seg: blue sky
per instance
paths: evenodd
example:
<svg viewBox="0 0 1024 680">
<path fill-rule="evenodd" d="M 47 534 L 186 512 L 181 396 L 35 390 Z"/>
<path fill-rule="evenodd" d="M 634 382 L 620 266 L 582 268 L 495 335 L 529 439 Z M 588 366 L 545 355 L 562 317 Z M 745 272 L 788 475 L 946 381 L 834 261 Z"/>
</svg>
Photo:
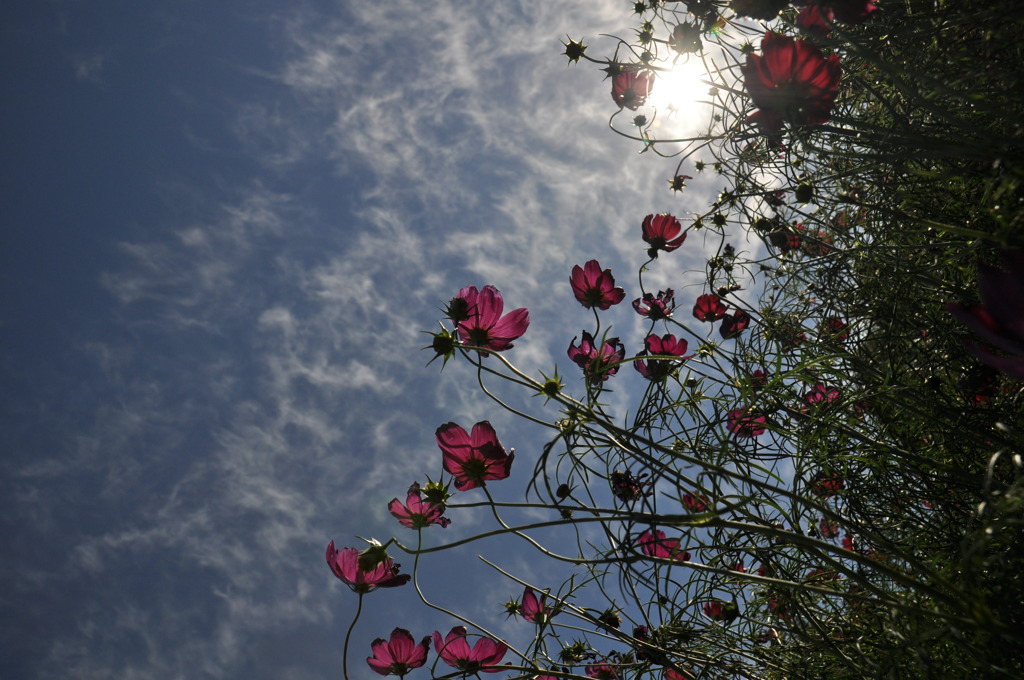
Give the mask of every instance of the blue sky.
<svg viewBox="0 0 1024 680">
<path fill-rule="evenodd" d="M 545 432 L 517 421 L 481 397 L 468 366 L 431 364 L 424 329 L 435 329 L 439 307 L 464 285 L 497 285 L 509 306 L 531 309 L 532 327 L 508 357 L 536 377 L 557 367 L 578 394 L 583 386 L 564 349 L 592 318 L 572 300 L 567 278 L 572 265 L 597 257 L 636 298 L 635 270 L 645 259 L 639 221 L 649 212 L 701 210 L 720 188 L 712 177 L 697 178 L 680 197 L 666 190 L 674 165 L 609 132 L 609 84 L 593 65 L 566 66 L 560 41 L 584 36 L 594 57 L 612 53 L 615 44 L 598 33 L 631 34 L 630 3 L 614 1 L 504 2 L 110 2 L 19 1 L 0 8 L 3 247 L 0 251 L 2 367 L 0 518 L 7 556 L 1 563 L 2 678 L 339 678 L 342 642 L 356 599 L 323 564 L 325 544 L 358 545 L 355 535 L 385 537 L 405 531 L 386 514 L 386 502 L 441 466 L 433 432 L 441 423 L 489 420 L 518 455 L 512 478 L 495 493 L 520 500 Z M 473 556 L 481 553 L 528 578 L 545 578 L 540 560 L 515 543 L 491 542 L 432 561 L 424 574 L 438 600 L 515 637 L 517 622 L 504 623 L 499 604 L 522 589 L 502 582 Z M 353 678 L 368 678 L 369 641 L 401 623 L 418 637 L 456 622 L 419 604 L 410 588 L 372 593 L 353 641 Z M 676 288 L 683 300 L 703 292 L 697 274 L 704 244 L 693 234 L 683 250 L 663 258 L 647 280 Z M 627 304 L 608 314 L 629 349 L 638 350 L 644 332 Z M 437 541 L 489 526 L 484 517 L 463 511 Z M 541 401 L 509 391 L 512 402 L 541 414 Z M 640 382 L 623 370 L 620 394 Z"/>
</svg>

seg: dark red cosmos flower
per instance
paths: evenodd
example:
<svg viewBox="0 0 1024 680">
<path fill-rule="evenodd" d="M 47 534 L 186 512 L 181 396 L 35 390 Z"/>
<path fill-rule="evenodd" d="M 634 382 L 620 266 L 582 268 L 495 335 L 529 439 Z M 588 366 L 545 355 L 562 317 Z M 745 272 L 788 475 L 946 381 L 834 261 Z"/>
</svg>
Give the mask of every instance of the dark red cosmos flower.
<svg viewBox="0 0 1024 680">
<path fill-rule="evenodd" d="M 734 433 L 737 437 L 746 438 L 751 438 L 758 437 L 766 431 L 765 423 L 767 422 L 766 416 L 752 412 L 748 406 L 744 406 L 737 409 L 730 410 L 727 415 L 729 432 Z"/>
<path fill-rule="evenodd" d="M 745 329 L 749 326 L 751 320 L 748 314 L 742 310 L 738 309 L 729 314 L 722 315 L 722 323 L 719 328 L 720 335 L 724 339 L 732 339 L 740 336 Z"/>
<path fill-rule="evenodd" d="M 640 298 L 633 301 L 632 305 L 634 309 L 639 315 L 644 316 L 653 321 L 669 318 L 675 309 L 674 294 L 674 289 L 667 289 L 664 291 L 659 291 L 656 296 L 650 293 L 646 293 Z"/>
<path fill-rule="evenodd" d="M 759 110 L 747 118 L 749 122 L 757 123 L 767 134 L 775 134 L 781 131 L 783 122 L 787 121 L 795 125 L 811 125 L 825 123 L 829 118 L 838 89 L 841 72 L 840 60 L 837 54 L 826 58 L 817 47 L 803 40 L 798 40 L 767 30 L 762 41 L 762 55 L 750 54 L 742 68 L 746 90 Z"/>
<path fill-rule="evenodd" d="M 709 506 L 707 497 L 700 495 L 696 495 L 688 492 L 683 494 L 682 501 L 684 506 L 690 513 L 701 513 L 707 511 Z"/>
<path fill-rule="evenodd" d="M 425 663 L 430 644 L 430 636 L 424 637 L 420 643 L 416 644 L 410 632 L 404 629 L 396 627 L 392 632 L 388 641 L 381 638 L 376 639 L 370 644 L 374 655 L 367 658 L 368 665 L 377 673 L 381 675 L 397 675 L 402 678 L 412 669 L 422 667 Z"/>
<path fill-rule="evenodd" d="M 1012 250 L 1002 255 L 1001 260 L 1005 270 L 983 265 L 979 265 L 979 284 L 981 305 L 964 305 L 953 301 L 944 307 L 970 329 L 1005 354 L 997 354 L 987 347 L 970 340 L 963 341 L 969 351 L 984 363 L 1012 378 L 1024 379 L 1024 250 Z"/>
<path fill-rule="evenodd" d="M 645 339 L 645 349 L 638 356 L 642 357 L 649 356 L 667 356 L 678 357 L 682 362 L 690 357 L 684 355 L 688 347 L 688 342 L 684 339 L 678 339 L 672 334 L 666 334 L 660 337 L 652 334 Z M 658 381 L 668 376 L 675 362 L 670 360 L 662 359 L 636 359 L 633 367 L 645 378 L 652 381 Z"/>
<path fill-rule="evenodd" d="M 845 488 L 845 480 L 837 474 L 819 471 L 811 481 L 811 491 L 818 497 L 822 499 L 827 499 L 837 494 Z"/>
<path fill-rule="evenodd" d="M 826 385 L 822 383 L 816 383 L 808 392 L 804 394 L 803 398 L 807 405 L 812 406 L 817 406 L 829 404 L 836 401 L 841 397 L 840 392 L 837 388 Z"/>
<path fill-rule="evenodd" d="M 839 536 L 839 525 L 834 521 L 823 518 L 819 524 L 819 533 L 825 538 L 831 539 Z"/>
<path fill-rule="evenodd" d="M 377 564 L 370 570 L 362 570 L 359 565 L 359 551 L 352 547 L 337 550 L 332 540 L 327 547 L 326 554 L 326 561 L 336 577 L 348 585 L 353 591 L 361 594 L 371 592 L 379 588 L 394 587 L 406 584 L 412 577 L 407 574 L 399 574 L 399 565 L 394 563 L 391 558 L 387 558 Z"/>
<path fill-rule="evenodd" d="M 450 520 L 442 515 L 445 509 L 444 505 L 439 505 L 422 499 L 420 485 L 414 482 L 409 488 L 404 506 L 397 497 L 391 501 L 388 506 L 389 511 L 403 526 L 413 529 L 418 529 L 437 524 L 445 528 L 450 524 Z"/>
<path fill-rule="evenodd" d="M 521 610 L 523 619 L 539 624 L 545 623 L 555 616 L 558 612 L 545 605 L 546 595 L 542 594 L 539 599 L 531 588 L 527 587 L 524 592 Z"/>
<path fill-rule="evenodd" d="M 662 250 L 669 252 L 676 250 L 684 243 L 687 234 L 682 230 L 682 226 L 677 218 L 669 214 L 648 214 L 642 222 L 642 239 L 650 245 L 648 256 L 653 258 L 657 256 L 657 251 Z"/>
<path fill-rule="evenodd" d="M 714 322 L 724 317 L 727 311 L 727 307 L 717 294 L 704 294 L 697 298 L 693 311 L 694 317 L 703 322 Z"/>
<path fill-rule="evenodd" d="M 615 286 L 614 278 L 610 269 L 602 270 L 597 260 L 590 260 L 582 268 L 578 265 L 574 265 L 570 279 L 570 283 L 576 299 L 587 309 L 595 307 L 601 310 L 607 310 L 611 306 L 621 302 L 625 294 L 622 288 Z"/>
<path fill-rule="evenodd" d="M 634 475 L 630 470 L 623 471 L 617 470 L 611 474 L 610 479 L 613 494 L 623 503 L 629 503 L 634 502 L 650 492 L 651 481 L 647 480 L 650 475 L 646 472 L 642 472 L 638 475 Z"/>
<path fill-rule="evenodd" d="M 508 453 L 500 443 L 494 429 L 487 420 L 474 424 L 471 436 L 460 426 L 451 421 L 441 426 L 436 430 L 436 441 L 443 454 L 443 468 L 453 475 L 456 488 L 463 491 L 485 486 L 487 480 L 500 480 L 508 477 L 514 457 L 514 450 Z"/>
<path fill-rule="evenodd" d="M 462 626 L 454 626 L 442 642 L 440 631 L 435 631 L 433 635 L 435 648 L 442 660 L 448 665 L 466 673 L 486 672 L 491 673 L 500 672 L 504 669 L 497 666 L 504 656 L 508 648 L 506 644 L 487 638 L 479 638 L 472 648 L 466 640 L 467 629 Z"/>
<path fill-rule="evenodd" d="M 607 338 L 599 349 L 594 343 L 594 339 L 589 332 L 583 330 L 581 344 L 576 346 L 576 336 L 572 341 L 567 352 L 568 357 L 581 368 L 591 384 L 599 384 L 618 372 L 619 366 L 625 357 L 625 350 L 623 345 L 617 337 Z"/>
<path fill-rule="evenodd" d="M 825 319 L 819 324 L 818 331 L 819 337 L 824 340 L 841 342 L 847 339 L 850 334 L 848 325 L 839 317 L 830 317 Z"/>
<path fill-rule="evenodd" d="M 762 370 L 759 369 L 752 372 L 749 379 L 751 387 L 755 390 L 761 389 L 767 386 L 770 377 Z"/>
<path fill-rule="evenodd" d="M 706 615 L 713 620 L 728 623 L 732 622 L 739 614 L 739 606 L 734 602 L 724 602 L 717 600 L 713 600 L 705 603 L 703 608 Z"/>
<path fill-rule="evenodd" d="M 691 557 L 690 553 L 682 549 L 678 539 L 667 539 L 665 533 L 659 530 L 642 532 L 637 539 L 638 544 L 645 555 L 658 558 L 676 561 L 688 561 Z"/>
<path fill-rule="evenodd" d="M 611 96 L 620 109 L 627 108 L 634 111 L 644 104 L 653 87 L 654 73 L 635 65 L 627 65 L 613 77 Z"/>
<path fill-rule="evenodd" d="M 456 322 L 461 342 L 487 350 L 502 351 L 513 347 L 512 341 L 523 335 L 529 326 L 529 314 L 526 308 L 516 309 L 503 316 L 503 299 L 501 294 L 494 286 L 486 285 L 479 292 L 475 286 L 469 286 L 461 289 L 456 297 L 449 305 L 449 314 L 451 317 L 453 306 L 460 320 Z M 461 304 L 455 300 L 462 300 Z"/>
</svg>

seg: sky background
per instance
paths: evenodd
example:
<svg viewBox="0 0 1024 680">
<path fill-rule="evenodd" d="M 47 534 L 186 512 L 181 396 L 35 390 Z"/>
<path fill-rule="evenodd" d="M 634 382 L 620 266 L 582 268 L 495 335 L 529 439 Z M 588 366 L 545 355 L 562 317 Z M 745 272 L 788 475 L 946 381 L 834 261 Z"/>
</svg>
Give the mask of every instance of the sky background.
<svg viewBox="0 0 1024 680">
<path fill-rule="evenodd" d="M 510 480 L 489 485 L 501 499 L 520 500 L 546 432 L 516 420 L 482 397 L 467 366 L 431 364 L 424 330 L 436 330 L 440 307 L 463 286 L 494 284 L 510 308 L 529 307 L 532 327 L 507 356 L 534 377 L 558 367 L 572 393 L 582 394 L 582 380 L 564 350 L 593 317 L 574 302 L 567 280 L 572 265 L 597 257 L 627 289 L 627 302 L 607 314 L 631 352 L 639 350 L 644 331 L 627 303 L 638 294 L 635 271 L 646 258 L 639 225 L 646 213 L 701 211 L 722 186 L 702 175 L 679 196 L 667 190 L 675 165 L 608 131 L 610 84 L 593 64 L 567 67 L 560 40 L 585 37 L 592 57 L 611 55 L 615 44 L 600 32 L 632 37 L 631 4 L 623 0 L 302 2 L 11 0 L 0 9 L 0 125 L 2 407 L 0 411 L 0 535 L 7 550 L 0 564 L 0 678 L 233 678 L 290 680 L 341 677 L 341 642 L 357 600 L 323 563 L 326 542 L 357 546 L 355 535 L 415 539 L 386 513 L 387 501 L 441 469 L 433 432 L 441 423 L 490 420 L 517 457 Z M 424 565 L 424 581 L 439 602 L 484 621 L 512 641 L 525 640 L 529 624 L 505 620 L 499 605 L 522 591 L 474 558 L 478 553 L 547 586 L 544 563 L 519 544 L 493 540 L 439 556 Z M 368 678 L 369 641 L 402 624 L 419 637 L 458 623 L 422 605 L 408 587 L 371 593 L 352 641 L 352 678 Z M 661 259 L 648 281 L 674 287 L 683 304 L 704 291 L 695 273 L 707 244 L 693 234 L 683 249 Z M 426 532 L 429 541 L 450 540 L 491 526 L 481 511 L 452 512 L 453 526 Z M 516 405 L 544 414 L 542 400 L 500 389 Z M 621 396 L 641 386 L 630 370 L 615 383 Z"/>
</svg>

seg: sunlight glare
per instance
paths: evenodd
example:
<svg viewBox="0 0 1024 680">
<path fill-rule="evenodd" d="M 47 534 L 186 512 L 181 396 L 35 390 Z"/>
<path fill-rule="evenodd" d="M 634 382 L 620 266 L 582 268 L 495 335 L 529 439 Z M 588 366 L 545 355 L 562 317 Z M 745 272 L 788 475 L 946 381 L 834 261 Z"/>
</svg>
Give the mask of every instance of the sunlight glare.
<svg viewBox="0 0 1024 680">
<path fill-rule="evenodd" d="M 671 67 L 671 71 L 659 71 L 653 91 L 647 102 L 657 108 L 658 116 L 654 123 L 652 132 L 658 137 L 685 136 L 704 128 L 711 113 L 711 108 L 707 103 L 709 86 L 701 80 L 709 80 L 702 61 L 698 58 L 691 58 L 685 62 L 681 60 L 673 66 L 670 62 L 662 62 L 659 66 Z"/>
</svg>

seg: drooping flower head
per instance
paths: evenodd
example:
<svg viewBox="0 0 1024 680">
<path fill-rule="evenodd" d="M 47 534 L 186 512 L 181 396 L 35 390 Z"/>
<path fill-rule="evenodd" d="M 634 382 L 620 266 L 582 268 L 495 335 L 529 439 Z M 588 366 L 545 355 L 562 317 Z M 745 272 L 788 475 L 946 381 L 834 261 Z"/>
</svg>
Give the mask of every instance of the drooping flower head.
<svg viewBox="0 0 1024 680">
<path fill-rule="evenodd" d="M 578 265 L 574 265 L 570 280 L 571 287 L 576 298 L 587 309 L 596 307 L 601 310 L 606 310 L 622 301 L 625 295 L 623 289 L 616 286 L 610 269 L 602 270 L 597 260 L 590 260 L 582 268 Z"/>
<path fill-rule="evenodd" d="M 724 339 L 732 339 L 740 336 L 745 329 L 749 326 L 751 320 L 749 315 L 744 311 L 740 309 L 735 309 L 732 313 L 728 313 L 722 316 L 722 322 L 719 328 L 720 335 Z"/>
<path fill-rule="evenodd" d="M 635 111 L 645 103 L 653 88 L 654 78 L 653 72 L 635 65 L 628 65 L 621 68 L 619 72 L 613 76 L 611 96 L 620 109 L 625 108 Z"/>
<path fill-rule="evenodd" d="M 618 338 L 607 338 L 599 349 L 594 343 L 594 339 L 588 331 L 583 331 L 581 343 L 577 346 L 575 336 L 567 351 L 568 357 L 581 368 L 591 384 L 596 385 L 606 380 L 619 371 L 619 364 L 625 359 L 625 348 Z"/>
<path fill-rule="evenodd" d="M 557 614 L 557 611 L 547 606 L 545 602 L 547 596 L 542 593 L 539 598 L 537 596 L 531 588 L 527 587 L 524 592 L 521 609 L 521 613 L 524 619 L 538 624 L 539 625 L 545 623 Z"/>
<path fill-rule="evenodd" d="M 418 645 L 409 631 L 396 627 L 392 632 L 388 641 L 381 638 L 374 640 L 371 645 L 373 656 L 367 658 L 368 665 L 377 673 L 381 675 L 397 675 L 402 678 L 412 669 L 421 667 L 425 664 L 430 644 L 430 637 L 426 635 Z"/>
<path fill-rule="evenodd" d="M 766 431 L 765 423 L 767 422 L 766 416 L 753 411 L 748 406 L 744 406 L 730 411 L 727 413 L 728 427 L 729 432 L 741 438 L 751 438 L 758 437 Z"/>
<path fill-rule="evenodd" d="M 798 40 L 767 30 L 762 41 L 762 55 L 750 54 L 742 68 L 746 89 L 758 110 L 747 119 L 758 124 L 767 134 L 775 134 L 781 131 L 783 121 L 796 125 L 824 124 L 829 118 L 838 89 L 841 73 L 840 59 L 837 54 L 826 58 L 816 46 L 804 40 Z"/>
<path fill-rule="evenodd" d="M 490 673 L 501 672 L 502 668 L 497 666 L 507 651 L 507 645 L 488 638 L 479 638 L 471 649 L 466 639 L 467 631 L 464 626 L 454 626 L 443 640 L 439 631 L 433 633 L 434 645 L 441 659 L 448 665 L 460 671 L 467 673 L 486 672 Z"/>
<path fill-rule="evenodd" d="M 697 298 L 693 311 L 694 317 L 703 322 L 714 322 L 724 317 L 727 311 L 727 307 L 718 295 L 712 293 L 702 295 Z"/>
<path fill-rule="evenodd" d="M 1024 250 L 1013 250 L 1002 255 L 1003 270 L 985 265 L 979 265 L 979 284 L 981 305 L 966 305 L 954 302 L 946 304 L 945 308 L 975 333 L 1003 353 L 997 353 L 990 348 L 968 339 L 963 342 L 968 350 L 984 363 L 1012 378 L 1024 380 Z"/>
<path fill-rule="evenodd" d="M 335 576 L 349 586 L 354 592 L 361 593 L 371 592 L 379 588 L 402 586 L 412 578 L 407 574 L 399 574 L 399 566 L 389 557 L 384 559 L 367 570 L 361 568 L 359 562 L 360 552 L 355 548 L 336 549 L 332 540 L 327 547 L 326 554 L 326 560 Z"/>
<path fill-rule="evenodd" d="M 642 532 L 637 539 L 637 543 L 645 555 L 662 559 L 667 559 L 675 561 L 688 561 L 691 557 L 690 553 L 682 549 L 679 539 L 668 539 L 663 531 L 657 530 Z"/>
<path fill-rule="evenodd" d="M 508 477 L 514 456 L 514 450 L 507 453 L 499 441 L 495 431 L 487 420 L 474 424 L 471 435 L 453 421 L 438 427 L 435 434 L 437 443 L 443 454 L 443 468 L 454 476 L 454 482 L 457 490 L 464 491 L 484 486 L 487 480 L 502 480 Z"/>
<path fill-rule="evenodd" d="M 666 334 L 660 337 L 652 334 L 645 339 L 645 349 L 637 356 L 667 356 L 678 357 L 681 361 L 686 360 L 690 356 L 684 356 L 688 346 L 686 339 L 678 339 L 672 334 Z M 658 381 L 668 376 L 676 362 L 665 359 L 638 359 L 634 361 L 634 368 L 644 377 L 652 381 Z"/>
<path fill-rule="evenodd" d="M 512 341 L 523 335 L 529 326 L 529 314 L 527 309 L 521 307 L 502 316 L 504 306 L 502 295 L 494 286 L 486 285 L 479 292 L 475 286 L 463 287 L 449 306 L 449 316 L 454 320 L 458 317 L 457 328 L 461 341 L 468 344 L 485 350 L 502 351 L 513 347 Z"/>
<path fill-rule="evenodd" d="M 634 309 L 639 315 L 647 317 L 652 321 L 656 321 L 669 318 L 675 309 L 674 292 L 672 288 L 657 292 L 657 296 L 647 292 L 640 298 L 633 301 L 632 305 Z"/>
<path fill-rule="evenodd" d="M 450 524 L 450 520 L 442 516 L 445 509 L 443 505 L 423 500 L 419 483 L 413 483 L 408 490 L 406 503 L 404 505 L 396 498 L 391 501 L 388 506 L 389 511 L 403 526 L 413 529 L 418 529 L 437 524 L 445 528 Z"/>
<path fill-rule="evenodd" d="M 662 250 L 668 253 L 677 249 L 684 243 L 687 234 L 682 230 L 682 226 L 677 218 L 669 214 L 648 214 L 642 222 L 642 239 L 650 245 L 648 256 L 652 258 L 657 257 L 657 251 Z"/>
</svg>

